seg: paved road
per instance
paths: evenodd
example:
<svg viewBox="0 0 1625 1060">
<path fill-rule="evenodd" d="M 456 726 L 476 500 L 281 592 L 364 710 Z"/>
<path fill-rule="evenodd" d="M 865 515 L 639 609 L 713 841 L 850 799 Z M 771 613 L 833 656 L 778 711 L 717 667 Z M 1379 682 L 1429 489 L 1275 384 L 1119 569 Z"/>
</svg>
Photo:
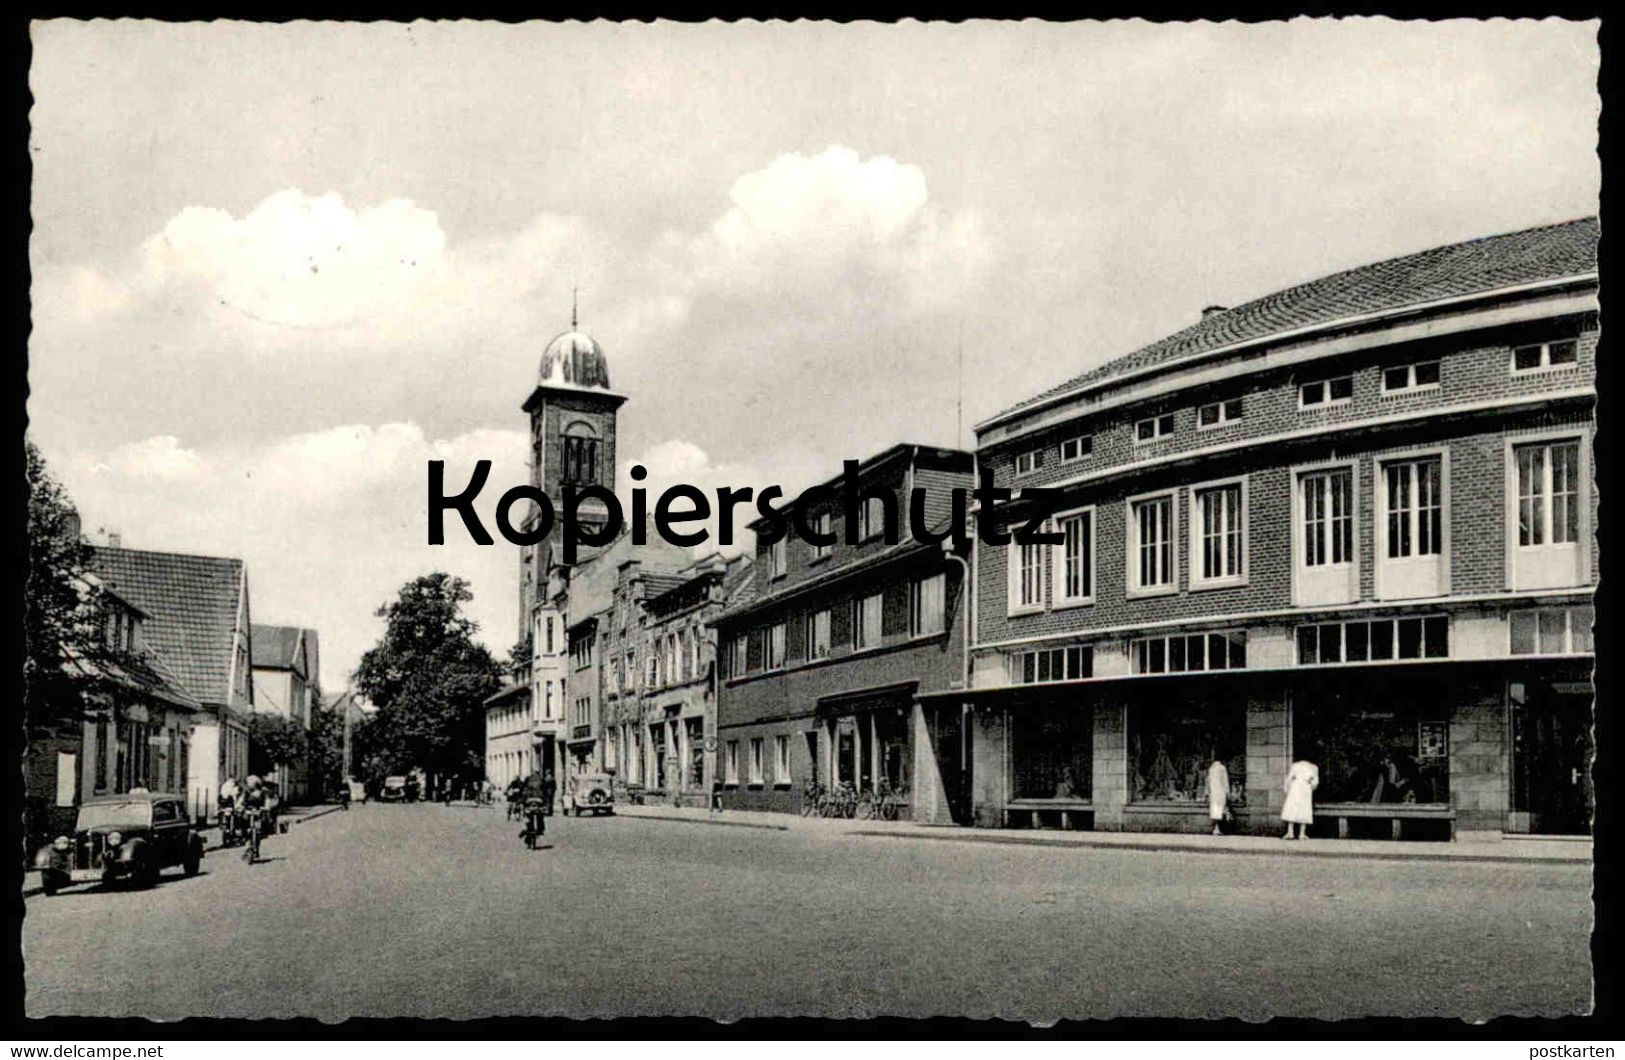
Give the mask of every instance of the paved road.
<svg viewBox="0 0 1625 1060">
<path fill-rule="evenodd" d="M 266 843 L 267 862 L 249 867 L 231 852 L 212 853 L 196 879 L 171 874 L 152 892 L 82 889 L 28 900 L 24 935 L 28 1014 L 283 1016 L 713 1015 L 964 1015 L 1042 1019 L 1123 1015 L 1201 1016 L 1562 1015 L 1590 1008 L 1590 872 L 1585 866 L 1389 862 L 1011 846 L 812 835 L 626 818 L 551 820 L 549 850 L 528 853 L 499 809 L 368 805 L 308 822 Z"/>
</svg>

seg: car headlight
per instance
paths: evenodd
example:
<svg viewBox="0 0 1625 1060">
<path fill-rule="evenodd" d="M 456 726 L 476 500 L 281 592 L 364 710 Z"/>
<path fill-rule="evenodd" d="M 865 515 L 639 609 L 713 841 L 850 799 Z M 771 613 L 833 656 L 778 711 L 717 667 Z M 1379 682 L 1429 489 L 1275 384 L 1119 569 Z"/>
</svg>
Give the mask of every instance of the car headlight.
<svg viewBox="0 0 1625 1060">
<path fill-rule="evenodd" d="M 72 846 L 72 840 L 67 836 L 58 836 L 53 841 L 52 846 L 55 850 L 62 851 L 70 850 Z"/>
<path fill-rule="evenodd" d="M 106 843 L 110 847 L 115 847 L 121 845 L 123 837 L 121 833 L 117 831 L 113 831 L 107 835 Z"/>
</svg>

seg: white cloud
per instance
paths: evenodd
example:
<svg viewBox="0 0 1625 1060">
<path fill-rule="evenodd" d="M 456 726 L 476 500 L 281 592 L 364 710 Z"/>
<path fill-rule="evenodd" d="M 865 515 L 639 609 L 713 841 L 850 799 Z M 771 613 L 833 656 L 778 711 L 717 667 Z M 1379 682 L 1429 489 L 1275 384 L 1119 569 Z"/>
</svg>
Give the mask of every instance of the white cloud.
<svg viewBox="0 0 1625 1060">
<path fill-rule="evenodd" d="M 102 467 L 109 471 L 137 480 L 154 479 L 173 481 L 193 479 L 205 473 L 208 465 L 200 454 L 182 447 L 175 436 L 165 434 L 121 446 L 111 452 Z"/>
</svg>

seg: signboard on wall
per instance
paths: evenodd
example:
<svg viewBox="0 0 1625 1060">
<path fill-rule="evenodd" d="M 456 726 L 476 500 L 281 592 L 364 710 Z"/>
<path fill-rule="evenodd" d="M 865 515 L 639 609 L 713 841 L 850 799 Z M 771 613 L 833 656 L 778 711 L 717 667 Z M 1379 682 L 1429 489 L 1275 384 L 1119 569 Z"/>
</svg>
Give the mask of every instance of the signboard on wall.
<svg viewBox="0 0 1625 1060">
<path fill-rule="evenodd" d="M 1418 758 L 1445 758 L 1448 754 L 1448 724 L 1441 721 L 1423 721 L 1418 723 Z"/>
</svg>

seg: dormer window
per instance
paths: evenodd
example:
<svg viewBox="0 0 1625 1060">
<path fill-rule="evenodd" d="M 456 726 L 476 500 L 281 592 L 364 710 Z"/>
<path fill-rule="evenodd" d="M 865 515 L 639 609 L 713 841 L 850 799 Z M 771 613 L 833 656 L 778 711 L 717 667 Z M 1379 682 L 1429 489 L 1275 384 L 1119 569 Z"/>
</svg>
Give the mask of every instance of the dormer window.
<svg viewBox="0 0 1625 1060">
<path fill-rule="evenodd" d="M 1174 429 L 1174 415 L 1170 413 L 1141 420 L 1136 423 L 1135 427 L 1134 440 L 1136 444 L 1148 443 L 1172 434 Z"/>
<path fill-rule="evenodd" d="M 788 537 L 782 537 L 768 547 L 770 577 L 778 577 L 787 573 Z"/>
</svg>

